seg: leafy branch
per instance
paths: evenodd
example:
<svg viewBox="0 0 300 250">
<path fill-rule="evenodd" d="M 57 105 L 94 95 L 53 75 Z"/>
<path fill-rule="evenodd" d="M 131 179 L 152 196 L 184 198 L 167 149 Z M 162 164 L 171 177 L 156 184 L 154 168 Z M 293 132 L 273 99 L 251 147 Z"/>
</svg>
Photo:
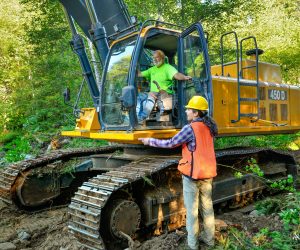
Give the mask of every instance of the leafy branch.
<svg viewBox="0 0 300 250">
<path fill-rule="evenodd" d="M 279 180 L 274 181 L 266 178 L 263 171 L 259 166 L 254 158 L 252 158 L 247 161 L 247 165 L 243 167 L 245 168 L 243 169 L 239 169 L 233 166 L 226 165 L 222 164 L 218 164 L 218 166 L 221 166 L 233 169 L 235 171 L 234 173 L 234 177 L 238 178 L 242 178 L 245 174 L 250 174 L 257 179 L 262 182 L 269 186 L 270 188 L 279 190 L 284 191 L 295 192 L 294 183 L 294 179 L 292 175 L 288 175 L 287 178 Z"/>
</svg>

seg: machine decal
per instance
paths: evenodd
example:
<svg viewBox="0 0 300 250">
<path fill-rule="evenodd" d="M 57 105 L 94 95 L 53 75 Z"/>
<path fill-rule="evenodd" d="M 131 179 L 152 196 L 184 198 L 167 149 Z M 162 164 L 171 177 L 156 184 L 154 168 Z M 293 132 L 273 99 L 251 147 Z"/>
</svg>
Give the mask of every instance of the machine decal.
<svg viewBox="0 0 300 250">
<path fill-rule="evenodd" d="M 268 99 L 272 100 L 276 100 L 281 101 L 287 100 L 287 91 L 274 89 L 269 89 L 268 92 Z"/>
</svg>

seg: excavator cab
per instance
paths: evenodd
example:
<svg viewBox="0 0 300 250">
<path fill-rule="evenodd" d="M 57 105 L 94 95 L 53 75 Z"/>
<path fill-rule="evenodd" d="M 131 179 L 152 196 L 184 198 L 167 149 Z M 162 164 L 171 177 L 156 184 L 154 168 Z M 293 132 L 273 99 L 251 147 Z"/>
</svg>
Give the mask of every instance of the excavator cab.
<svg viewBox="0 0 300 250">
<path fill-rule="evenodd" d="M 121 130 L 135 130 L 177 128 L 181 128 L 186 122 L 185 118 L 184 107 L 188 100 L 194 95 L 202 95 L 211 100 L 210 87 L 211 83 L 209 62 L 206 43 L 202 27 L 200 23 L 196 23 L 183 32 L 178 32 L 165 28 L 163 22 L 151 21 L 147 21 L 142 26 L 138 35 L 134 33 L 112 44 L 105 65 L 100 92 L 101 94 L 99 114 L 101 129 L 110 130 L 116 129 Z M 137 115 L 136 110 L 138 95 L 149 90 L 149 84 L 148 80 L 137 76 L 138 70 L 145 70 L 153 66 L 152 61 L 152 53 L 157 50 L 161 50 L 165 53 L 169 63 L 177 68 L 181 72 L 193 77 L 193 82 L 175 81 L 172 88 L 172 100 L 167 103 L 169 113 L 167 121 L 161 121 L 158 119 L 148 119 L 144 127 L 137 124 Z M 129 104 L 125 104 L 127 99 L 133 99 Z"/>
</svg>

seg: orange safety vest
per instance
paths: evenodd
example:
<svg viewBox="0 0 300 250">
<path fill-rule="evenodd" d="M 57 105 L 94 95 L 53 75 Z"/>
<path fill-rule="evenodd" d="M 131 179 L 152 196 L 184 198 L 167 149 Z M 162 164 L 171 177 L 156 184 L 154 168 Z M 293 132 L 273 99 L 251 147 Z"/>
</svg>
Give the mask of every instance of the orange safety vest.
<svg viewBox="0 0 300 250">
<path fill-rule="evenodd" d="M 178 169 L 181 173 L 196 180 L 201 179 L 211 178 L 217 176 L 216 169 L 216 159 L 215 155 L 213 137 L 210 133 L 209 128 L 202 122 L 192 122 L 191 126 L 193 130 L 196 142 L 196 146 L 195 151 L 191 152 L 188 148 L 187 144 L 183 144 L 182 149 L 182 158 L 179 162 Z"/>
</svg>

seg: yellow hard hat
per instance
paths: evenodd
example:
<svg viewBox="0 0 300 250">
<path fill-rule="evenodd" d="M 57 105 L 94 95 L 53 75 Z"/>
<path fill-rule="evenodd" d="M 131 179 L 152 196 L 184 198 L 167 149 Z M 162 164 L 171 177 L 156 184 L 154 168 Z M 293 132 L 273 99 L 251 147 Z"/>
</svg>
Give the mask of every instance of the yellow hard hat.
<svg viewBox="0 0 300 250">
<path fill-rule="evenodd" d="M 208 110 L 209 108 L 207 100 L 204 97 L 200 96 L 194 96 L 189 100 L 188 105 L 185 106 L 185 108 L 200 110 Z"/>
</svg>

